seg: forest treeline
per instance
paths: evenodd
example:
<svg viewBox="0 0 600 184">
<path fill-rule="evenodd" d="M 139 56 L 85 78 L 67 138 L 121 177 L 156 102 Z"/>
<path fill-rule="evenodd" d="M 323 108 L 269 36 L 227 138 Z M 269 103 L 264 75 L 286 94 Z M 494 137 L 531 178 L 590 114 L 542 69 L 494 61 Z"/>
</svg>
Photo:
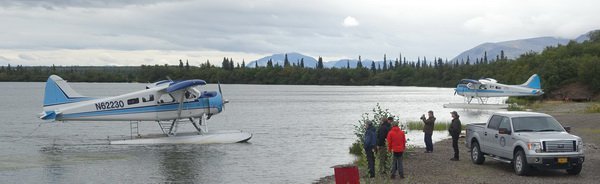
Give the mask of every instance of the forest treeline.
<svg viewBox="0 0 600 184">
<path fill-rule="evenodd" d="M 424 61 L 389 60 L 385 66 L 377 66 L 373 63 L 359 62 L 359 68 L 325 68 L 321 67 L 309 68 L 293 63 L 282 66 L 270 64 L 264 67 L 246 67 L 242 64 L 236 66 L 232 60 L 224 58 L 221 67 L 216 67 L 209 62 L 203 63 L 199 66 L 191 66 L 186 62 L 180 61 L 179 65 L 107 66 L 0 66 L 0 81 L 44 81 L 52 74 L 56 74 L 67 80 L 74 82 L 152 82 L 166 79 L 167 76 L 173 79 L 203 79 L 210 83 L 249 84 L 279 84 L 302 85 L 381 85 L 416 86 L 453 87 L 461 79 L 467 78 L 476 79 L 484 77 L 493 78 L 504 84 L 520 84 L 526 81 L 532 74 L 536 73 L 540 75 L 542 82 L 542 87 L 547 94 L 567 84 L 577 82 L 586 86 L 596 94 L 600 91 L 600 31 L 590 33 L 590 40 L 580 43 L 572 41 L 566 45 L 561 45 L 554 47 L 548 47 L 541 53 L 526 53 L 515 59 L 507 59 L 503 56 L 496 56 L 494 60 L 488 61 L 487 57 L 464 61 L 444 61 L 440 58 L 433 61 Z"/>
</svg>

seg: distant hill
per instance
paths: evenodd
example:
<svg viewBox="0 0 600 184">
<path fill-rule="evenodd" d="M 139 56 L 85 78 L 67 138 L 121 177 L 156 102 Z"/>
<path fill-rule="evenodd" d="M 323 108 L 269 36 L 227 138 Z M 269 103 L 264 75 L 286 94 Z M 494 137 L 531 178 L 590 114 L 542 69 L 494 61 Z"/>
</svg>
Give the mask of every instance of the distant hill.
<svg viewBox="0 0 600 184">
<path fill-rule="evenodd" d="M 356 68 L 358 61 L 357 59 L 341 59 L 339 60 L 329 61 L 325 63 L 324 62 L 324 67 L 329 68 L 346 68 L 348 65 L 349 63 L 351 69 L 352 68 Z M 365 67 L 370 67 L 371 63 L 374 60 L 366 59 L 361 61 L 364 68 Z M 376 65 L 382 62 L 383 61 L 378 61 L 377 63 L 376 61 Z"/>
<path fill-rule="evenodd" d="M 259 60 L 252 61 L 246 65 L 247 67 L 254 68 L 257 62 L 258 62 L 258 66 L 262 67 L 266 66 L 269 59 L 271 59 L 273 63 L 273 65 L 279 64 L 280 66 L 284 66 L 285 59 L 285 55 L 287 54 L 288 60 L 290 63 L 294 63 L 298 64 L 303 58 L 304 64 L 304 66 L 310 68 L 315 68 L 316 66 L 317 60 L 313 57 L 294 52 L 290 52 L 292 53 L 285 53 L 275 54 L 258 59 Z"/>
<path fill-rule="evenodd" d="M 571 40 L 569 39 L 560 38 L 554 37 L 536 37 L 538 38 L 533 38 L 514 40 L 501 42 L 491 43 L 484 43 L 473 48 L 465 51 L 461 53 L 457 56 L 452 59 L 452 61 L 460 60 L 466 61 L 468 56 L 473 63 L 477 57 L 478 58 L 483 59 L 486 51 L 488 60 L 496 60 L 496 55 L 501 56 L 501 51 L 504 51 L 504 55 L 509 59 L 514 59 L 525 53 L 533 51 L 534 52 L 541 52 L 545 48 L 549 46 L 557 46 L 558 44 L 565 45 Z M 576 42 L 580 43 L 584 41 L 589 40 L 588 32 L 574 39 Z"/>
<path fill-rule="evenodd" d="M 258 66 L 262 67 L 266 66 L 269 59 L 272 59 L 273 65 L 280 64 L 278 65 L 283 66 L 285 61 L 285 53 L 281 53 L 263 57 L 245 65 L 250 68 L 254 68 L 256 63 L 258 62 Z M 298 53 L 294 52 L 290 52 L 292 53 L 287 53 L 288 57 L 288 61 L 291 63 L 298 63 L 304 57 L 304 66 L 307 68 L 316 68 L 317 59 L 313 57 Z M 329 61 L 325 61 L 323 64 L 325 68 L 346 68 L 349 62 L 351 68 L 356 68 L 358 61 L 357 59 L 341 59 L 339 60 Z M 362 60 L 363 67 L 370 68 L 373 60 L 369 59 Z M 375 61 L 376 66 L 382 65 L 383 61 Z"/>
</svg>

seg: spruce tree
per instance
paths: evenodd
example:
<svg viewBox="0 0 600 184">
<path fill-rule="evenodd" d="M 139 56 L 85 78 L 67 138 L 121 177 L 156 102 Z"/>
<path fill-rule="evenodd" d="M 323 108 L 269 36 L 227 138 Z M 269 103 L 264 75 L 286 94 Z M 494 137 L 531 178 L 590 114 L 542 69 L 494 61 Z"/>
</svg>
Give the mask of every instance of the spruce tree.
<svg viewBox="0 0 600 184">
<path fill-rule="evenodd" d="M 360 54 L 357 62 L 357 67 L 355 68 L 360 68 L 358 69 L 363 68 L 362 61 L 361 62 L 361 57 Z"/>
<path fill-rule="evenodd" d="M 319 56 L 317 65 L 317 69 L 323 69 L 324 68 L 323 64 L 323 60 L 322 57 Z"/>
<path fill-rule="evenodd" d="M 269 59 L 267 63 L 267 68 L 273 68 L 273 64 L 272 59 Z"/>
<path fill-rule="evenodd" d="M 374 61 L 372 61 L 371 66 L 371 71 L 376 72 L 376 66 Z"/>
<path fill-rule="evenodd" d="M 287 53 L 285 54 L 284 63 L 284 68 L 290 67 L 290 63 L 288 59 Z"/>
</svg>

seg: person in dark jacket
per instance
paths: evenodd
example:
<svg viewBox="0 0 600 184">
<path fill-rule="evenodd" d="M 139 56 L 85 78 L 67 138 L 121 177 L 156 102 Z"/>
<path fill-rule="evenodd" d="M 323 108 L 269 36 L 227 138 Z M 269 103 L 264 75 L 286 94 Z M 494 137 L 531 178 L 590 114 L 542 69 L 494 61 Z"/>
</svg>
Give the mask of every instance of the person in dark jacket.
<svg viewBox="0 0 600 184">
<path fill-rule="evenodd" d="M 459 119 L 459 116 L 456 111 L 452 111 L 451 113 L 452 117 L 453 118 L 450 126 L 448 130 L 452 138 L 452 144 L 454 151 L 454 157 L 449 160 L 455 161 L 457 161 L 459 160 L 459 156 L 458 141 L 460 133 L 462 129 L 461 123 Z"/>
<path fill-rule="evenodd" d="M 404 178 L 404 174 L 402 158 L 406 145 L 406 138 L 403 130 L 401 130 L 398 126 L 398 122 L 394 122 L 393 126 L 389 132 L 387 136 L 388 148 L 389 151 L 393 153 L 393 161 L 391 174 L 391 178 L 394 179 L 396 173 L 394 172 L 398 171 L 399 175 L 400 178 Z"/>
<path fill-rule="evenodd" d="M 376 134 L 374 126 L 373 128 L 373 124 L 370 120 L 365 123 L 365 129 L 364 140 L 364 149 L 365 151 L 368 164 L 369 172 L 369 177 L 373 178 L 374 176 L 375 178 L 375 167 L 374 169 L 375 161 L 374 152 L 376 144 Z"/>
<path fill-rule="evenodd" d="M 388 168 L 388 164 L 387 162 L 389 158 L 388 153 L 387 155 L 386 141 L 387 135 L 389 131 L 391 128 L 391 122 L 393 121 L 393 117 L 390 117 L 386 118 L 381 118 L 382 122 L 379 126 L 379 128 L 377 132 L 377 147 L 379 163 L 379 170 L 381 174 L 385 175 Z"/>
<path fill-rule="evenodd" d="M 424 136 L 424 141 L 426 146 L 426 150 L 425 153 L 429 153 L 433 152 L 432 133 L 433 135 L 434 124 L 436 119 L 434 116 L 434 114 L 432 110 L 428 111 L 428 118 L 426 119 L 424 114 L 423 116 L 422 114 L 421 119 L 424 123 L 424 126 L 423 131 L 425 135 Z"/>
</svg>

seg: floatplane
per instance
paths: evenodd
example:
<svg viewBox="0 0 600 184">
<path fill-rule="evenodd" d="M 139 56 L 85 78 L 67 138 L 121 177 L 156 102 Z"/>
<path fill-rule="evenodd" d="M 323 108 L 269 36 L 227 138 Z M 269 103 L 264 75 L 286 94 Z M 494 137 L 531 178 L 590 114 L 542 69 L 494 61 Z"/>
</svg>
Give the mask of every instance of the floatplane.
<svg viewBox="0 0 600 184">
<path fill-rule="evenodd" d="M 195 144 L 247 142 L 253 135 L 239 130 L 229 131 L 216 131 L 208 132 L 208 121 L 212 116 L 222 112 L 225 104 L 229 102 L 223 99 L 220 83 L 217 91 L 201 91 L 200 87 L 208 84 L 203 80 L 196 79 L 180 81 L 164 80 L 147 85 L 145 89 L 117 96 L 98 98 L 84 96 L 78 93 L 69 86 L 67 82 L 57 75 L 51 75 L 46 82 L 42 113 L 40 118 L 44 120 L 61 121 L 124 121 L 130 123 L 131 134 L 129 139 L 109 140 L 109 144 Z M 162 134 L 148 135 L 143 136 L 139 133 L 138 124 L 144 121 L 156 122 L 162 131 Z M 191 123 L 196 131 L 177 134 L 178 128 L 184 123 Z"/>
<path fill-rule="evenodd" d="M 478 80 L 470 79 L 462 79 L 454 90 L 456 95 L 464 96 L 465 103 L 456 103 L 444 104 L 444 108 L 479 108 L 488 109 L 507 108 L 509 104 L 487 104 L 489 97 L 500 97 L 523 96 L 539 96 L 545 93 L 541 90 L 541 82 L 540 78 L 537 74 L 533 74 L 526 82 L 520 85 L 509 85 L 498 83 L 497 80 L 490 78 L 483 78 Z M 471 103 L 474 98 L 479 102 L 471 105 Z"/>
</svg>

